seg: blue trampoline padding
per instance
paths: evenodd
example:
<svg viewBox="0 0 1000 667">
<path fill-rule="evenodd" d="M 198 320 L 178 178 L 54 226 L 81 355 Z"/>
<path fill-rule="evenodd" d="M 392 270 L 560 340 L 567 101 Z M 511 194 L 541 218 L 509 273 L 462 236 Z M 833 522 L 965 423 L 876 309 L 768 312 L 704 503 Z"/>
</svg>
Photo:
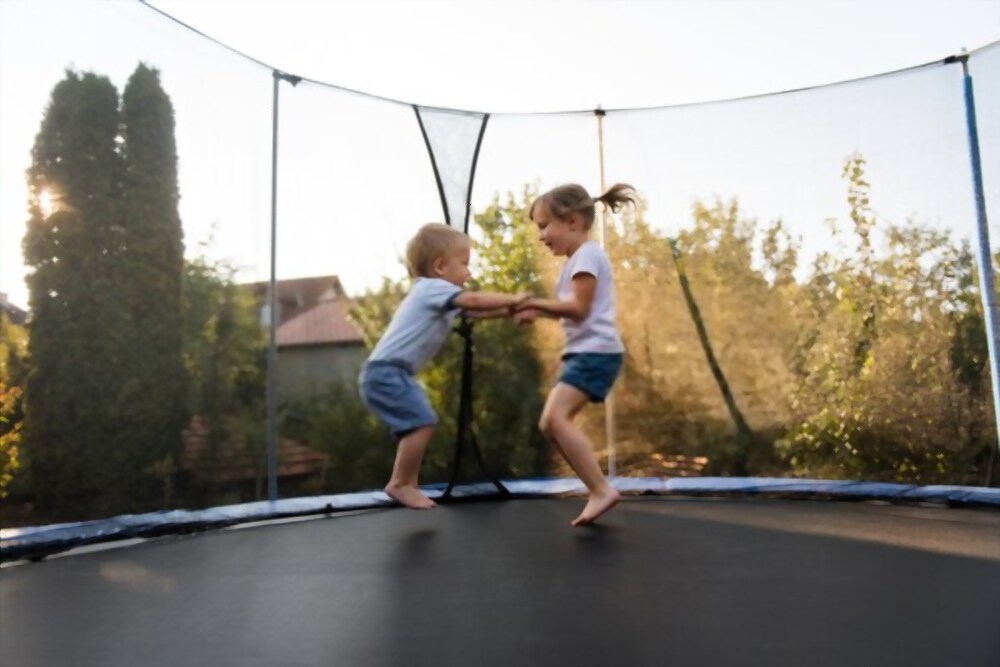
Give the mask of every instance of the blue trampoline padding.
<svg viewBox="0 0 1000 667">
<path fill-rule="evenodd" d="M 138 538 L 224 527 L 249 522 L 390 506 L 391 500 L 380 490 L 354 493 L 286 499 L 216 507 L 200 510 L 173 510 L 121 516 L 99 520 L 0 530 L 0 562 L 48 554 L 85 545 L 119 539 Z M 617 477 L 612 482 L 621 492 L 660 495 L 771 495 L 806 498 L 894 500 L 904 502 L 929 502 L 1000 508 L 1000 488 L 953 486 L 921 486 L 875 482 L 772 478 L 679 478 L 671 479 Z M 577 478 L 537 478 L 503 481 L 504 485 L 514 497 L 559 496 L 584 494 L 587 490 Z M 456 486 L 451 494 L 457 498 L 483 498 L 500 495 L 493 484 L 486 482 Z M 443 494 L 444 484 L 423 487 L 429 497 L 438 498 Z"/>
</svg>

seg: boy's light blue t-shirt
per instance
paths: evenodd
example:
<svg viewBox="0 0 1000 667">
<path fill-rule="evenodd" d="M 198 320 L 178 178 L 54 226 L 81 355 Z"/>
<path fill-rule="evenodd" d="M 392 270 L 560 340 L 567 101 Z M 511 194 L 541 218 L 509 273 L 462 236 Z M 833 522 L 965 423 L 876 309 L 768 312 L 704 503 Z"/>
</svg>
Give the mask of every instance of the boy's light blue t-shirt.
<svg viewBox="0 0 1000 667">
<path fill-rule="evenodd" d="M 409 365 L 412 371 L 416 372 L 439 351 L 452 328 L 453 321 L 460 311 L 451 303 L 462 292 L 461 288 L 445 280 L 434 278 L 417 278 L 394 315 L 387 329 L 370 355 L 369 360 L 391 360 L 402 361 Z"/>
</svg>

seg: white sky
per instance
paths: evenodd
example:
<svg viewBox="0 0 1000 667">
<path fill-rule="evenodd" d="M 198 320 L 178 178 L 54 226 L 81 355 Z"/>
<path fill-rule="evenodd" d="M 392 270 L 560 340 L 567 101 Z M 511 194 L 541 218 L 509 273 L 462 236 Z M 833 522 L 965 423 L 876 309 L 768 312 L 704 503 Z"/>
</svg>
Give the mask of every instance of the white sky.
<svg viewBox="0 0 1000 667">
<path fill-rule="evenodd" d="M 499 112 L 654 106 L 771 92 L 859 77 L 931 61 L 1000 39 L 1000 1 L 948 1 L 542 2 L 319 2 L 156 0 L 155 5 L 230 45 L 291 73 L 417 103 Z M 876 210 L 898 223 L 910 215 L 969 234 L 973 220 L 958 68 L 941 68 L 932 72 L 753 102 L 607 117 L 608 179 L 633 181 L 650 200 L 650 213 L 667 228 L 683 224 L 685 212 L 696 197 L 738 195 L 746 211 L 765 219 L 784 216 L 815 250 L 831 242 L 817 231 L 822 218 L 844 214 L 838 162 L 857 147 L 870 158 Z M 0 288 L 18 304 L 27 305 L 20 243 L 27 215 L 24 173 L 49 94 L 67 66 L 106 73 L 120 89 L 139 59 L 160 69 L 177 114 L 183 218 L 189 250 L 215 226 L 215 253 L 234 258 L 252 279 L 266 277 L 268 257 L 271 74 L 187 33 L 134 0 L 0 0 Z M 282 88 L 278 276 L 339 273 L 350 291 L 358 291 L 386 272 L 398 272 L 394 260 L 414 225 L 442 217 L 432 174 L 411 109 L 304 86 Z M 501 117 L 490 119 L 472 201 L 479 206 L 494 193 L 534 180 L 546 186 L 575 179 L 596 190 L 596 142 L 592 117 Z M 995 243 L 1000 191 L 1000 54 L 994 49 L 974 71 Z"/>
</svg>

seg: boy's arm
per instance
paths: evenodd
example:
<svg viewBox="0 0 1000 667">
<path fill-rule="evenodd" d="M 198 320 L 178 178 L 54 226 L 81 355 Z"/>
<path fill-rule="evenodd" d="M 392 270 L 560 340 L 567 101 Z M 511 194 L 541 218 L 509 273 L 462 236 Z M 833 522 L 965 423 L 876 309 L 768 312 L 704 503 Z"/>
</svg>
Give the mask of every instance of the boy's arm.
<svg viewBox="0 0 1000 667">
<path fill-rule="evenodd" d="M 534 311 L 539 314 L 555 318 L 564 318 L 579 322 L 583 321 L 589 316 L 596 291 L 597 278 L 589 273 L 580 273 L 573 276 L 572 283 L 573 296 L 567 300 L 561 300 L 530 298 L 514 308 L 517 312 L 528 311 Z"/>
<path fill-rule="evenodd" d="M 511 308 L 499 308 L 494 310 L 484 311 L 464 311 L 463 315 L 471 319 L 492 319 L 496 318 L 507 317 L 511 315 Z"/>
<path fill-rule="evenodd" d="M 501 310 L 508 310 L 527 300 L 531 294 L 520 294 L 514 295 L 489 292 L 460 292 L 452 301 L 452 305 L 470 313 L 477 313 Z"/>
</svg>

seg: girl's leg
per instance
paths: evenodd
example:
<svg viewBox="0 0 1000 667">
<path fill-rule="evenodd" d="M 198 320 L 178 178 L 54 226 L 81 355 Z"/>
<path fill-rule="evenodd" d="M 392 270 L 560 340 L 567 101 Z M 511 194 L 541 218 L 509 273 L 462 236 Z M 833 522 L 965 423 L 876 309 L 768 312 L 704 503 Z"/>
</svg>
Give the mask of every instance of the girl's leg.
<svg viewBox="0 0 1000 667">
<path fill-rule="evenodd" d="M 434 426 L 427 426 L 418 429 L 408 434 L 401 439 L 397 447 L 397 453 L 391 478 L 384 490 L 392 499 L 411 509 L 429 509 L 437 505 L 418 489 L 418 478 L 423 455 L 434 430 Z"/>
<path fill-rule="evenodd" d="M 617 504 L 620 494 L 607 482 L 596 460 L 591 440 L 571 421 L 588 402 L 587 396 L 579 390 L 567 384 L 559 383 L 554 387 L 547 400 L 539 425 L 544 435 L 557 446 L 564 457 L 589 490 L 590 499 L 581 515 L 571 523 L 575 526 L 590 523 Z"/>
</svg>

